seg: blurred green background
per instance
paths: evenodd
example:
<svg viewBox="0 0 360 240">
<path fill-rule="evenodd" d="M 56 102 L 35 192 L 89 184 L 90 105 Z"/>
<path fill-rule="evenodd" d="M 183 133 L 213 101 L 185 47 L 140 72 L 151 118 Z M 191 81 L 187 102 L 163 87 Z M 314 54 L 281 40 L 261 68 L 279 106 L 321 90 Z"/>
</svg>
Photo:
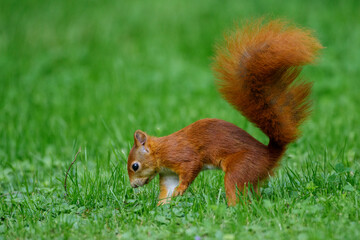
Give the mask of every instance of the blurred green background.
<svg viewBox="0 0 360 240">
<path fill-rule="evenodd" d="M 140 129 L 157 136 L 170 134 L 201 118 L 219 118 L 237 124 L 263 142 L 267 141 L 266 137 L 229 106 L 217 93 L 210 67 L 215 43 L 222 41 L 223 33 L 242 21 L 263 16 L 270 18 L 285 18 L 301 26 L 312 29 L 325 47 L 316 65 L 305 68 L 303 76 L 315 82 L 313 90 L 314 110 L 312 117 L 303 126 L 303 137 L 291 146 L 278 172 L 279 188 L 286 187 L 286 168 L 299 173 L 299 185 L 309 184 L 301 169 L 310 162 L 323 164 L 325 170 L 319 176 L 331 174 L 335 165 L 349 169 L 349 176 L 354 180 L 344 180 L 337 190 L 343 195 L 343 187 L 350 185 L 354 189 L 349 208 L 359 200 L 359 183 L 356 178 L 359 167 L 360 99 L 359 89 L 360 63 L 360 1 L 265 1 L 136 1 L 35 1 L 25 0 L 21 1 L 1 0 L 0 7 L 0 232 L 5 237 L 33 238 L 37 236 L 71 237 L 113 237 L 136 238 L 146 233 L 148 237 L 165 236 L 193 237 L 197 234 L 205 238 L 259 237 L 317 236 L 339 238 L 359 235 L 359 211 L 350 208 L 348 218 L 337 221 L 336 212 L 325 212 L 321 219 L 334 216 L 322 222 L 318 230 L 307 226 L 312 216 L 301 218 L 300 229 L 290 226 L 287 230 L 279 229 L 276 224 L 266 225 L 266 216 L 259 224 L 258 215 L 248 212 L 243 217 L 250 219 L 242 224 L 234 216 L 250 206 L 218 213 L 220 218 L 208 226 L 194 220 L 185 219 L 174 223 L 164 214 L 172 208 L 156 209 L 157 179 L 141 192 L 135 192 L 130 188 L 125 167 L 126 157 L 133 140 L 133 131 Z M 199 177 L 192 186 L 187 200 L 179 200 L 178 206 L 199 213 L 205 220 L 217 214 L 211 211 L 211 206 L 218 204 L 226 206 L 221 172 L 207 173 Z M 62 186 L 65 172 L 80 145 L 83 151 L 71 173 L 70 198 L 64 199 Z M 244 226 L 257 226 L 269 235 L 255 235 Z M 229 225 L 217 226 L 228 217 L 235 219 Z M 108 216 L 104 206 L 110 211 L 116 209 L 120 212 Z M 284 197 L 275 198 L 270 200 L 281 205 Z M 336 231 L 330 226 L 344 226 L 344 231 Z M 340 197 L 329 205 L 344 204 Z M 181 229 L 190 229 L 197 226 L 193 232 L 183 233 Z M 95 218 L 93 214 L 103 220 L 94 225 Z M 321 189 L 323 178 L 320 182 L 314 189 Z M 281 224 L 289 220 L 280 218 Z M 200 231 L 201 227 L 211 232 Z M 135 227 L 144 224 L 145 228 Z"/>
</svg>

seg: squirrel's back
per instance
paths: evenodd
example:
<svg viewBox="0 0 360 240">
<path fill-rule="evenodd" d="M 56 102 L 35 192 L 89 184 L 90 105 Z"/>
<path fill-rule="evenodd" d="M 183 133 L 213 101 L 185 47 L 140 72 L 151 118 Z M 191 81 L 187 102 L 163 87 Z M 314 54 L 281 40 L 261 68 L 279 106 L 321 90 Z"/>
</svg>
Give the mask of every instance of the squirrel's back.
<svg viewBox="0 0 360 240">
<path fill-rule="evenodd" d="M 217 73 L 219 90 L 223 97 L 247 118 L 263 131 L 270 139 L 270 143 L 282 147 L 295 140 L 299 135 L 299 126 L 309 115 L 311 104 L 308 98 L 313 84 L 302 80 L 296 81 L 304 65 L 311 63 L 316 57 L 318 50 L 323 48 L 310 31 L 291 26 L 282 20 L 271 21 L 264 25 L 261 20 L 245 26 L 226 36 L 224 46 L 218 46 L 215 58 L 214 69 Z"/>
</svg>

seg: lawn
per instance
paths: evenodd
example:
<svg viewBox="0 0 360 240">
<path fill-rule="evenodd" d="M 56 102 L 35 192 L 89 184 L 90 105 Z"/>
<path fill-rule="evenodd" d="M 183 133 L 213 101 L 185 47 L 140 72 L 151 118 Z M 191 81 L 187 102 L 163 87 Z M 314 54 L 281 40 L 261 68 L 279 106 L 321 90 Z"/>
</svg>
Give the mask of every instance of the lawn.
<svg viewBox="0 0 360 240">
<path fill-rule="evenodd" d="M 0 239 L 229 239 L 360 239 L 360 52 L 360 1 L 342 1 L 266 1 L 164 1 L 70 1 L 66 0 L 40 1 L 20 1 L 2 0 L 0 4 Z M 316 64 L 305 68 L 303 75 L 314 82 L 313 94 L 314 112 L 302 128 L 303 136 L 290 146 L 274 176 L 262 184 L 261 197 L 244 196 L 242 202 L 235 207 L 227 208 L 222 171 L 207 171 L 200 174 L 183 197 L 176 198 L 171 204 L 157 207 L 158 179 L 139 189 L 131 189 L 126 168 L 127 156 L 133 142 L 133 132 L 138 128 L 157 136 L 167 135 L 199 119 L 208 117 L 223 119 L 239 126 L 263 142 L 267 142 L 266 136 L 249 123 L 222 99 L 216 89 L 210 66 L 214 50 L 214 44 L 222 39 L 224 32 L 243 20 L 263 16 L 273 18 L 282 17 L 303 26 L 313 29 L 325 48 Z M 81 151 L 69 174 L 67 184 L 69 194 L 65 198 L 64 183 L 66 171 L 81 146 Z"/>
</svg>

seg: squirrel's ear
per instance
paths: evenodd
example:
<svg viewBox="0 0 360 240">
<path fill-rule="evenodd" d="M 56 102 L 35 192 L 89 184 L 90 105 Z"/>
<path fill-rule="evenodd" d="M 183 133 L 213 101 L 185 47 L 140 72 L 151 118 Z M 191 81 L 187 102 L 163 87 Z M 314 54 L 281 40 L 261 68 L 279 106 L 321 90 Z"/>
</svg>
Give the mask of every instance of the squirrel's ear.
<svg viewBox="0 0 360 240">
<path fill-rule="evenodd" d="M 137 146 L 144 145 L 145 145 L 145 144 L 147 140 L 147 134 L 144 132 L 140 130 L 136 130 L 134 135 L 134 139 L 135 143 Z"/>
</svg>

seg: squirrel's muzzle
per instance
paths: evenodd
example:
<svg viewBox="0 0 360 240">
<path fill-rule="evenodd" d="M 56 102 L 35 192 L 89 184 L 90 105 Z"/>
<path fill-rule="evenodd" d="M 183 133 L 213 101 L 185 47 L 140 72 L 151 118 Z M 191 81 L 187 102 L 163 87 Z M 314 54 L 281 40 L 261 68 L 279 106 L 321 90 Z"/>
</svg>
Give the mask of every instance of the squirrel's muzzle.
<svg viewBox="0 0 360 240">
<path fill-rule="evenodd" d="M 132 188 L 135 188 L 140 187 L 148 183 L 149 182 L 149 178 L 137 178 L 130 182 Z"/>
</svg>

